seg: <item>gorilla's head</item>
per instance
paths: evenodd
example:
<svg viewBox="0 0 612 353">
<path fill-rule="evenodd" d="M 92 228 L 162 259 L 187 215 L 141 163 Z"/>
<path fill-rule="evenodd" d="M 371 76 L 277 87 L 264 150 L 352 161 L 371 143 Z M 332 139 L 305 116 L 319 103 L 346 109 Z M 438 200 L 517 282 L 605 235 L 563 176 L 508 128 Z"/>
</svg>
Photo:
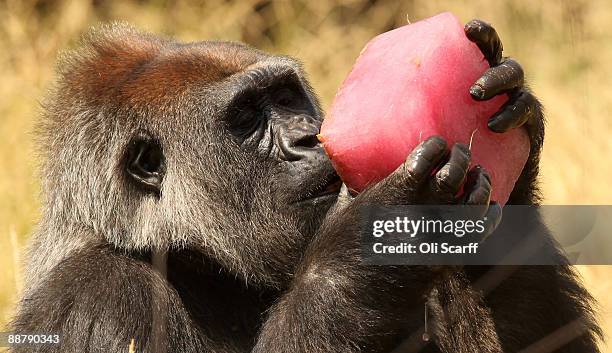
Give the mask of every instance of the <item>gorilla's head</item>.
<svg viewBox="0 0 612 353">
<path fill-rule="evenodd" d="M 194 248 L 240 274 L 271 283 L 293 270 L 285 265 L 299 253 L 335 200 L 339 189 L 339 180 L 316 137 L 322 120 L 320 108 L 298 63 L 289 57 L 269 55 L 241 44 L 226 42 L 181 43 L 141 33 L 125 26 L 114 25 L 93 31 L 86 36 L 80 48 L 65 55 L 60 64 L 60 78 L 46 106 L 43 122 L 43 151 L 46 155 L 44 187 L 48 212 L 44 218 L 58 227 L 66 225 L 92 231 L 93 237 L 128 251 L 137 250 Z"/>
</svg>

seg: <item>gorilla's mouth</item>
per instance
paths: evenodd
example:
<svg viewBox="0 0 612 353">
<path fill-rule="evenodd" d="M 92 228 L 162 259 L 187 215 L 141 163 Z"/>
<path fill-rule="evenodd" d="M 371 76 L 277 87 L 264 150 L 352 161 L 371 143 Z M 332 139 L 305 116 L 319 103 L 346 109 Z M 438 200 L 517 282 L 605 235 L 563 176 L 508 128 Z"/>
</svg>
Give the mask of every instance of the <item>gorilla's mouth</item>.
<svg viewBox="0 0 612 353">
<path fill-rule="evenodd" d="M 336 172 L 333 170 L 319 180 L 321 181 L 317 183 L 299 198 L 298 202 L 311 201 L 317 201 L 321 199 L 330 198 L 335 198 L 338 194 L 342 185 L 342 181 Z"/>
</svg>

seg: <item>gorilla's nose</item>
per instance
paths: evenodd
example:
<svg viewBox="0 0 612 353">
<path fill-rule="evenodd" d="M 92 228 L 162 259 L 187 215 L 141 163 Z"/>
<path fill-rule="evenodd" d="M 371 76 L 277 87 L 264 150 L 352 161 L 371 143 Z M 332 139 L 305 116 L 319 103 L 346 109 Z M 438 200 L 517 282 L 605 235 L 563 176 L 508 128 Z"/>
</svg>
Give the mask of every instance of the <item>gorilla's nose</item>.
<svg viewBox="0 0 612 353">
<path fill-rule="evenodd" d="M 287 161 L 295 161 L 315 158 L 324 153 L 322 145 L 315 136 L 319 133 L 321 122 L 308 115 L 298 115 L 281 123 L 280 123 L 277 130 L 276 139 L 280 153 L 280 159 Z"/>
</svg>

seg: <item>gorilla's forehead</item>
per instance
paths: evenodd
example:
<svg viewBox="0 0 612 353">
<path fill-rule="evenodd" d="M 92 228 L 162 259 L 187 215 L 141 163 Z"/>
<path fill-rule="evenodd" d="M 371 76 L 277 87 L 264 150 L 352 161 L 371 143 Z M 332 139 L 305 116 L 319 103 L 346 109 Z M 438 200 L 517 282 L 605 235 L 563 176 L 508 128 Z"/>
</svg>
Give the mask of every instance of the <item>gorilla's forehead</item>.
<svg viewBox="0 0 612 353">
<path fill-rule="evenodd" d="M 91 31 L 84 39 L 81 47 L 65 55 L 63 59 L 60 85 L 63 92 L 84 101 L 134 107 L 151 106 L 163 106 L 168 102 L 188 94 L 191 90 L 220 84 L 233 79 L 237 74 L 250 71 L 255 71 L 261 66 L 281 63 L 285 67 L 297 73 L 301 71 L 297 62 L 284 56 L 274 56 L 252 48 L 244 44 L 224 41 L 206 41 L 190 43 L 183 43 L 140 32 L 129 26 L 115 24 Z"/>
</svg>

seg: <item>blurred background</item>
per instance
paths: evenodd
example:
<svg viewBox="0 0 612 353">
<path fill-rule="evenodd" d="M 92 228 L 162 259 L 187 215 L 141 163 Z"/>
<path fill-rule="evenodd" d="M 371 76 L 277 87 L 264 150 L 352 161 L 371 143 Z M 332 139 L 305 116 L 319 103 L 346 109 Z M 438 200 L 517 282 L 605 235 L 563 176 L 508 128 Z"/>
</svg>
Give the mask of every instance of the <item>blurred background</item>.
<svg viewBox="0 0 612 353">
<path fill-rule="evenodd" d="M 548 123 L 541 173 L 546 204 L 612 204 L 612 137 L 612 120 L 608 115 L 612 110 L 612 88 L 609 83 L 612 73 L 612 2 L 608 0 L 576 0 L 554 1 L 521 0 L 495 1 L 417 0 L 249 1 L 138 1 L 68 0 L 62 1 L 0 0 L 0 332 L 4 328 L 11 315 L 21 285 L 20 266 L 25 246 L 39 215 L 39 188 L 36 157 L 33 151 L 32 128 L 39 111 L 39 102 L 52 79 L 57 52 L 75 45 L 83 32 L 95 24 L 116 20 L 127 21 L 145 30 L 176 37 L 184 41 L 219 39 L 242 41 L 267 51 L 292 55 L 302 60 L 325 109 L 365 43 L 377 34 L 444 11 L 452 11 L 464 22 L 477 17 L 493 23 L 502 37 L 506 54 L 517 58 L 524 66 L 530 85 L 546 106 Z M 600 319 L 605 331 L 612 334 L 612 267 L 582 265 L 579 269 L 587 286 L 600 303 Z M 612 352 L 612 346 L 601 345 L 604 352 Z"/>
</svg>

